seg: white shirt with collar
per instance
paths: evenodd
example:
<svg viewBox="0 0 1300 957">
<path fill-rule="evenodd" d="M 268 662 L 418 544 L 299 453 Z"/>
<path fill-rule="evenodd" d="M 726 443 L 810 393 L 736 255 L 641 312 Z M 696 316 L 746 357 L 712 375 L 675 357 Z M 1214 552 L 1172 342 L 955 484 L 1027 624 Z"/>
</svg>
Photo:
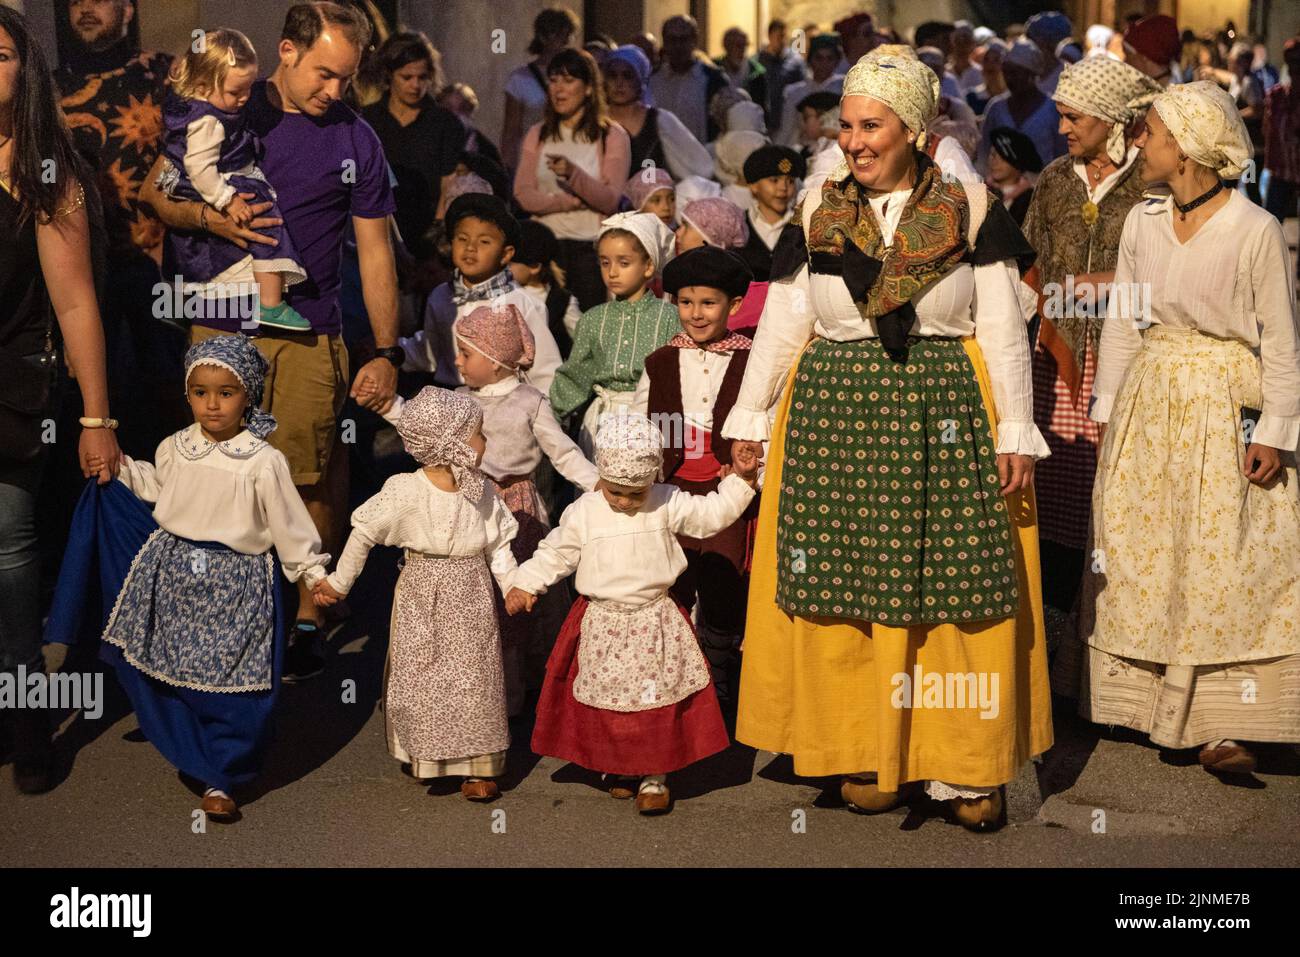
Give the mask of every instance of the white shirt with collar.
<svg viewBox="0 0 1300 957">
<path fill-rule="evenodd" d="M 762 215 L 758 202 L 751 197 L 748 214 L 749 227 L 759 238 L 769 250 L 774 249 L 784 226 L 793 218 L 795 207 L 793 202 L 782 217 L 776 221 L 771 223 L 767 222 Z"/>
<path fill-rule="evenodd" d="M 174 535 L 195 541 L 216 541 L 239 553 L 259 556 L 273 547 L 290 582 L 302 578 L 311 586 L 324 577 L 330 556 L 322 552 L 318 532 L 293 482 L 285 455 L 246 430 L 221 443 L 208 440 L 197 422 L 164 439 L 158 446 L 153 464 L 124 457 L 118 477 L 139 499 L 156 504 L 152 515 L 159 526 Z"/>
</svg>

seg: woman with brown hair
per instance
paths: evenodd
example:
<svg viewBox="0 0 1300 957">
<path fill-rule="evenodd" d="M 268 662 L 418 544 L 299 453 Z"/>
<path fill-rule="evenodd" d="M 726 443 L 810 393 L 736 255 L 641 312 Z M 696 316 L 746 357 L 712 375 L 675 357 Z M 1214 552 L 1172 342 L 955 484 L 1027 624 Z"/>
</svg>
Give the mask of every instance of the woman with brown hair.
<svg viewBox="0 0 1300 957">
<path fill-rule="evenodd" d="M 593 244 L 601 227 L 601 220 L 617 211 L 630 167 L 630 140 L 626 131 L 608 116 L 599 69 L 590 54 L 579 50 L 564 50 L 552 59 L 547 70 L 548 98 L 543 121 L 528 129 L 514 183 L 516 202 L 550 229 L 559 241 L 558 263 L 564 271 L 570 288 L 584 311 L 605 301 L 606 293 Z"/>
<path fill-rule="evenodd" d="M 37 492 L 50 439 L 44 433 L 54 416 L 55 399 L 52 390 L 59 358 L 51 316 L 56 317 L 67 354 L 68 368 L 79 384 L 84 414 L 77 452 L 84 474 L 109 483 L 117 472 L 120 454 L 109 415 L 103 331 L 94 289 L 84 174 L 60 110 L 51 75 L 40 47 L 20 14 L 0 5 L 0 595 L 0 672 L 42 673 Z M 48 710 L 19 709 L 13 712 L 14 781 L 20 791 L 34 793 L 51 787 L 52 751 Z M 92 470 L 91 459 L 103 464 Z"/>
<path fill-rule="evenodd" d="M 383 72 L 386 95 L 360 112 L 379 137 L 397 182 L 394 192 L 397 208 L 395 219 L 405 244 L 413 254 L 421 259 L 432 251 L 424 239 L 436 216 L 444 182 L 454 172 L 469 133 L 455 115 L 437 104 L 432 96 L 444 86 L 440 55 L 423 33 L 405 32 L 391 35 L 375 53 Z"/>
<path fill-rule="evenodd" d="M 572 11 L 562 7 L 547 7 L 537 15 L 533 23 L 533 36 L 526 51 L 535 59 L 511 72 L 505 85 L 505 103 L 500 148 L 508 168 L 517 168 L 522 139 L 527 130 L 542 119 L 548 95 L 547 72 L 551 61 L 557 54 L 571 46 L 580 29 L 580 21 Z"/>
</svg>

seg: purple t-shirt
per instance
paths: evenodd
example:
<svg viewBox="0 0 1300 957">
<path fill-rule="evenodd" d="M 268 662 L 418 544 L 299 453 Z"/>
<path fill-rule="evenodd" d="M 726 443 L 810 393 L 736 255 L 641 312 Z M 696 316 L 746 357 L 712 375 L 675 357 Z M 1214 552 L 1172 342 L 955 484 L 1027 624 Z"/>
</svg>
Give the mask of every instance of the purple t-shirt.
<svg viewBox="0 0 1300 957">
<path fill-rule="evenodd" d="M 261 140 L 262 154 L 259 166 L 277 194 L 277 201 L 309 278 L 287 288 L 284 299 L 309 321 L 317 334 L 340 335 L 342 324 L 340 304 L 342 246 L 351 217 L 378 219 L 396 212 L 386 157 L 374 129 L 344 103 L 336 101 L 322 118 L 282 111 L 267 101 L 267 80 L 256 82 L 245 109 L 249 129 Z M 194 323 L 231 332 L 240 330 L 238 316 L 231 318 L 196 318 Z"/>
</svg>

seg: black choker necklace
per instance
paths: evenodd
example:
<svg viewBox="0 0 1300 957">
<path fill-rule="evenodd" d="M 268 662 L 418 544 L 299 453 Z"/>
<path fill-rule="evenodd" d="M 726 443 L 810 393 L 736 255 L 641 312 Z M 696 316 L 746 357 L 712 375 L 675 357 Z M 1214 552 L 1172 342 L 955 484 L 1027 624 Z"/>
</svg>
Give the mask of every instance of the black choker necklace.
<svg viewBox="0 0 1300 957">
<path fill-rule="evenodd" d="M 1224 187 L 1222 180 L 1218 180 L 1213 187 L 1186 204 L 1181 204 L 1174 200 L 1174 205 L 1178 208 L 1180 220 L 1185 220 L 1187 213 L 1201 206 L 1217 195 Z"/>
</svg>

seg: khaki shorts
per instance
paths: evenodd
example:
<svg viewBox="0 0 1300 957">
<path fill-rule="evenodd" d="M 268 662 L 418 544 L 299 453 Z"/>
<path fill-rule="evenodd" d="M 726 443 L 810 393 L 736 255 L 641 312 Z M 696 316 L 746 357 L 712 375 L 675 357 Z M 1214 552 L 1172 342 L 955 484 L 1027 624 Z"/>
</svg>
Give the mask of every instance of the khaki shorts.
<svg viewBox="0 0 1300 957">
<path fill-rule="evenodd" d="M 269 364 L 264 390 L 262 407 L 276 417 L 277 427 L 268 438 L 269 443 L 286 457 L 295 485 L 309 487 L 319 484 L 336 443 L 337 420 L 348 394 L 349 368 L 347 351 L 340 336 L 265 333 L 252 340 Z M 207 327 L 193 326 L 190 335 L 191 344 L 226 333 Z"/>
</svg>

